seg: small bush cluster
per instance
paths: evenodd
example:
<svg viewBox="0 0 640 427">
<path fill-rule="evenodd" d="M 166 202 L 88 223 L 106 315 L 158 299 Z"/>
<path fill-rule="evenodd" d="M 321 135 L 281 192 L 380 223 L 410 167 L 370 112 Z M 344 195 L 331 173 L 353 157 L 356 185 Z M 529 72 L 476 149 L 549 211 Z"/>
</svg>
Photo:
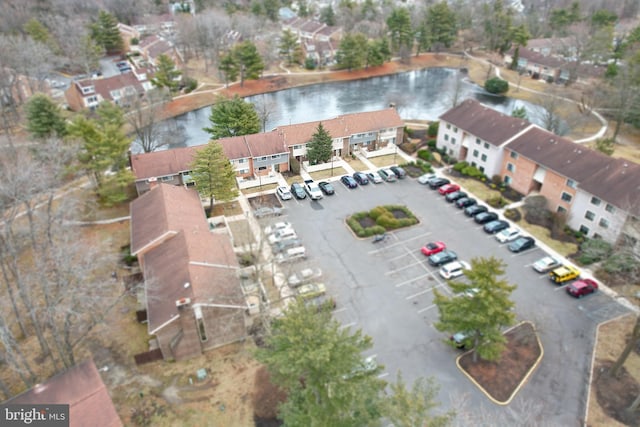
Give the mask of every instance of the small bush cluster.
<svg viewBox="0 0 640 427">
<path fill-rule="evenodd" d="M 601 239 L 586 239 L 580 246 L 580 251 L 576 259 L 581 265 L 588 265 L 600 261 L 609 257 L 612 253 L 613 249 L 611 244 Z"/>
<path fill-rule="evenodd" d="M 431 122 L 429 126 L 427 131 L 427 135 L 432 138 L 434 138 L 437 136 L 439 127 L 439 122 L 437 121 L 433 121 L 435 122 Z M 435 145 L 435 140 L 434 142 L 434 147 Z"/>
<path fill-rule="evenodd" d="M 509 203 L 502 196 L 498 195 L 499 196 L 494 196 L 487 199 L 486 202 L 491 206 L 495 208 L 501 208 L 507 205 Z"/>
<path fill-rule="evenodd" d="M 189 93 L 196 89 L 198 84 L 197 80 L 193 78 L 188 77 L 184 79 L 184 91 L 185 93 Z"/>
<path fill-rule="evenodd" d="M 417 151 L 419 152 L 417 153 L 418 157 L 419 158 L 427 162 L 434 160 L 434 158 L 433 153 L 429 150 L 422 149 Z"/>
<path fill-rule="evenodd" d="M 478 179 L 486 178 L 485 177 L 484 173 L 480 171 L 477 167 L 471 165 L 465 161 L 457 162 L 453 167 L 454 170 L 462 174 L 471 178 Z"/>
<path fill-rule="evenodd" d="M 519 210 L 517 209 L 506 209 L 504 213 L 504 216 L 508 219 L 515 222 L 519 222 L 522 218 L 522 216 Z"/>
<path fill-rule="evenodd" d="M 383 233 L 389 230 L 406 227 L 418 223 L 417 219 L 413 214 L 406 206 L 396 205 L 387 205 L 376 207 L 367 212 L 359 212 L 352 215 L 347 219 L 347 223 L 356 235 L 360 237 L 369 237 L 374 235 Z M 365 228 L 361 225 L 365 218 L 370 218 L 376 224 Z M 396 218 L 393 213 L 395 211 L 401 211 L 407 216 L 404 218 Z"/>
</svg>

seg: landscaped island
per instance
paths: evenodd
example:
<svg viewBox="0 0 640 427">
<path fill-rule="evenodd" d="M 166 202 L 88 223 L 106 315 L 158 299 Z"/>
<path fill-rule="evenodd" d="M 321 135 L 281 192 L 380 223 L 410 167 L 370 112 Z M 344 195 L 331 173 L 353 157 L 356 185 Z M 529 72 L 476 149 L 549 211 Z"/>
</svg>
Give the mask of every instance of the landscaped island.
<svg viewBox="0 0 640 427">
<path fill-rule="evenodd" d="M 406 206 L 398 205 L 385 205 L 376 207 L 368 211 L 355 213 L 347 219 L 347 223 L 354 233 L 359 237 L 369 237 L 373 235 L 380 234 L 390 230 L 411 226 L 419 222 L 415 216 Z"/>
</svg>

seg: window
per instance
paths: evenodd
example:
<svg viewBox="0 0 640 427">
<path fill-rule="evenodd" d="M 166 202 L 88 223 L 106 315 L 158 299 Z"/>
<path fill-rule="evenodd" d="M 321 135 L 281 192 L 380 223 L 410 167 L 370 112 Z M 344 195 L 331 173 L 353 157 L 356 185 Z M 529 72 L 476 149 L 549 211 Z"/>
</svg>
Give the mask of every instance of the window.
<svg viewBox="0 0 640 427">
<path fill-rule="evenodd" d="M 267 167 L 265 166 L 260 166 L 259 168 L 258 166 L 258 171 L 263 171 L 267 169 Z"/>
<path fill-rule="evenodd" d="M 449 155 L 452 156 L 454 155 L 454 153 L 453 149 L 449 149 Z"/>
<path fill-rule="evenodd" d="M 585 216 L 586 219 L 592 221 L 595 219 L 595 213 L 590 211 L 586 211 Z"/>
<path fill-rule="evenodd" d="M 302 145 L 294 145 L 293 148 L 296 149 L 301 149 L 302 147 Z"/>
<path fill-rule="evenodd" d="M 237 172 L 240 174 L 247 174 L 249 173 L 249 169 L 241 169 Z"/>
<path fill-rule="evenodd" d="M 447 134 L 444 135 L 444 140 L 447 141 L 449 140 L 449 135 Z"/>
<path fill-rule="evenodd" d="M 578 186 L 577 185 L 575 181 L 571 179 L 567 179 L 566 184 L 569 187 L 573 189 L 574 189 Z"/>
<path fill-rule="evenodd" d="M 455 134 L 456 133 L 458 132 L 458 128 L 456 127 L 455 126 L 453 130 Z"/>
<path fill-rule="evenodd" d="M 568 193 L 564 192 L 562 192 L 561 199 L 562 201 L 567 202 L 571 202 L 572 198 L 572 195 Z"/>
<path fill-rule="evenodd" d="M 512 178 L 509 176 L 505 176 L 504 179 L 505 184 L 510 185 L 512 182 Z"/>
<path fill-rule="evenodd" d="M 476 138 L 476 144 L 479 145 L 481 144 L 481 140 L 478 138 Z"/>
<path fill-rule="evenodd" d="M 482 166 L 481 165 L 478 169 L 481 170 L 479 171 L 484 173 L 485 168 Z"/>
<path fill-rule="evenodd" d="M 487 149 L 489 149 L 489 143 L 485 142 L 484 144 L 484 148 Z"/>
<path fill-rule="evenodd" d="M 276 159 L 280 157 L 280 155 L 278 154 L 277 155 L 273 155 L 272 154 L 271 159 Z"/>
<path fill-rule="evenodd" d="M 599 222 L 599 226 L 603 228 L 608 228 L 610 224 L 610 223 L 607 219 L 603 218 L 601 218 Z"/>
<path fill-rule="evenodd" d="M 511 158 L 516 159 L 518 158 L 518 153 L 517 153 L 513 151 L 511 151 L 510 156 Z"/>
<path fill-rule="evenodd" d="M 451 138 L 451 144 L 454 145 L 455 145 L 456 141 L 456 138 Z"/>
<path fill-rule="evenodd" d="M 266 156 L 262 156 L 260 159 L 262 161 L 264 161 L 268 158 Z"/>
<path fill-rule="evenodd" d="M 507 163 L 507 170 L 511 172 L 515 172 L 515 165 L 514 165 L 511 163 Z"/>
<path fill-rule="evenodd" d="M 589 231 L 589 228 L 583 225 L 581 225 L 579 229 L 579 231 L 585 235 L 588 235 Z"/>
<path fill-rule="evenodd" d="M 474 150 L 472 154 L 474 155 L 472 156 L 477 158 L 479 154 L 478 150 Z"/>
<path fill-rule="evenodd" d="M 449 124 L 447 124 L 446 127 L 447 129 L 451 129 L 451 125 Z"/>
<path fill-rule="evenodd" d="M 567 211 L 567 209 L 561 206 L 558 206 L 557 211 L 559 213 L 566 213 Z"/>
<path fill-rule="evenodd" d="M 599 206 L 601 204 L 601 200 L 600 199 L 596 197 L 592 197 L 591 200 L 591 204 L 596 205 L 594 206 Z"/>
<path fill-rule="evenodd" d="M 482 161 L 486 161 L 487 160 L 487 156 L 486 154 L 482 154 L 481 159 Z"/>
<path fill-rule="evenodd" d="M 244 163 L 247 160 L 244 158 L 240 158 L 242 159 L 237 159 L 237 163 L 240 164 Z"/>
<path fill-rule="evenodd" d="M 615 213 L 616 208 L 612 205 L 607 203 L 605 209 L 607 212 L 611 213 Z"/>
<path fill-rule="evenodd" d="M 162 178 L 161 176 L 161 181 L 164 182 L 172 181 L 173 180 L 173 176 L 163 176 Z"/>
</svg>

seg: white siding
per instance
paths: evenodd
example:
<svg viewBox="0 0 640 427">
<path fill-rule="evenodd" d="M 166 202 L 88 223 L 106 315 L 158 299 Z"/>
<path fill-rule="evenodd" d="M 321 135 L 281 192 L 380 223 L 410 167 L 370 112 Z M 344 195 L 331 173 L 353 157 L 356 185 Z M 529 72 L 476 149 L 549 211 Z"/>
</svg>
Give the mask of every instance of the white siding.
<svg viewBox="0 0 640 427">
<path fill-rule="evenodd" d="M 601 200 L 599 205 L 592 203 L 593 195 L 578 188 L 570 210 L 568 225 L 573 229 L 578 230 L 583 226 L 589 229 L 587 236 L 592 237 L 596 234 L 600 236 L 605 240 L 611 243 L 615 243 L 621 232 L 628 214 L 620 208 L 609 205 L 605 200 Z M 613 212 L 606 211 L 608 206 L 613 209 Z M 609 223 L 605 228 L 601 223 L 603 222 Z M 586 215 L 592 216 L 592 219 L 588 219 Z"/>
<path fill-rule="evenodd" d="M 437 140 L 436 144 L 437 148 L 445 148 L 448 155 L 457 159 L 459 159 L 461 147 L 462 147 L 464 132 L 446 121 L 441 121 L 439 125 Z"/>
</svg>

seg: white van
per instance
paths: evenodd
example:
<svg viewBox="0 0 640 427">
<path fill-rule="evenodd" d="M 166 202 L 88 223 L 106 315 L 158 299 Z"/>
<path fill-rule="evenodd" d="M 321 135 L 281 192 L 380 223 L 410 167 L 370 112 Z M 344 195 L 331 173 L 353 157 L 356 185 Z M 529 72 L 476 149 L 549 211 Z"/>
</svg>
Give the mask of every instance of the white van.
<svg viewBox="0 0 640 427">
<path fill-rule="evenodd" d="M 272 234 L 268 236 L 268 240 L 271 245 L 274 245 L 282 241 L 292 239 L 297 239 L 297 234 L 293 228 L 285 228 L 279 230 Z"/>
<path fill-rule="evenodd" d="M 452 279 L 460 276 L 463 274 L 463 270 L 471 268 L 467 262 L 461 261 L 455 261 L 449 263 L 445 265 L 440 269 L 439 274 L 445 279 Z"/>
<path fill-rule="evenodd" d="M 306 249 L 302 246 L 291 248 L 281 253 L 277 254 L 275 258 L 276 262 L 280 264 L 289 262 L 293 262 L 307 258 L 306 257 Z"/>
</svg>

